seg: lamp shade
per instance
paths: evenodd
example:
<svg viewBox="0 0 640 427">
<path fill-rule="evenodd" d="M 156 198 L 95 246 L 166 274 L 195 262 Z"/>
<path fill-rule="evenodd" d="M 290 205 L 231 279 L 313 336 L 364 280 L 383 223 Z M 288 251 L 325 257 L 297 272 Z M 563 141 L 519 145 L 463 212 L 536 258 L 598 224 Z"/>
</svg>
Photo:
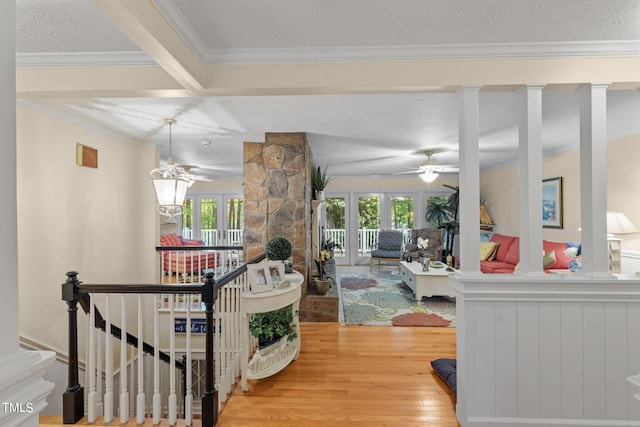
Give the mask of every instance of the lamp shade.
<svg viewBox="0 0 640 427">
<path fill-rule="evenodd" d="M 432 172 L 428 170 L 426 170 L 420 174 L 419 173 L 419 177 L 425 182 L 428 183 L 432 183 L 439 175 L 438 173 Z"/>
<path fill-rule="evenodd" d="M 638 232 L 637 228 L 631 222 L 624 213 L 620 212 L 612 211 L 607 211 L 607 232 L 613 234 L 629 234 Z"/>
<path fill-rule="evenodd" d="M 151 172 L 151 179 L 155 190 L 159 213 L 172 218 L 173 216 L 182 214 L 183 210 L 183 205 L 187 190 L 191 182 L 190 176 L 171 164 L 167 169 L 156 169 Z"/>
<path fill-rule="evenodd" d="M 176 121 L 168 117 L 165 121 L 169 126 L 169 155 L 166 168 L 158 168 L 151 171 L 150 175 L 155 191 L 159 213 L 169 217 L 171 221 L 175 215 L 179 215 L 183 213 L 183 205 L 188 187 L 193 183 L 193 177 L 181 167 L 176 166 L 172 154 L 172 126 Z"/>
</svg>

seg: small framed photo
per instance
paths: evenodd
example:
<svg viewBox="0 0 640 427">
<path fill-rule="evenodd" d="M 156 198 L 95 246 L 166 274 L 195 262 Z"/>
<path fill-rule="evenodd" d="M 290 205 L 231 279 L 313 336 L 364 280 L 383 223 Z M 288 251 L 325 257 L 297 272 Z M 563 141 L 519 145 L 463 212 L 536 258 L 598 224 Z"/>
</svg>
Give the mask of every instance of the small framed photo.
<svg viewBox="0 0 640 427">
<path fill-rule="evenodd" d="M 542 205 L 543 227 L 548 228 L 554 228 L 563 229 L 563 181 L 562 177 L 543 179 L 542 197 L 543 195 Z"/>
<path fill-rule="evenodd" d="M 264 264 L 250 264 L 247 266 L 247 270 L 249 277 L 250 288 L 252 293 L 256 293 L 267 292 L 273 290 L 273 286 L 269 276 L 268 270 Z"/>
<path fill-rule="evenodd" d="M 276 288 L 279 283 L 285 280 L 285 272 L 284 263 L 281 261 L 268 261 L 262 264 L 266 265 L 265 266 L 268 273 L 268 277 L 273 287 Z"/>
</svg>

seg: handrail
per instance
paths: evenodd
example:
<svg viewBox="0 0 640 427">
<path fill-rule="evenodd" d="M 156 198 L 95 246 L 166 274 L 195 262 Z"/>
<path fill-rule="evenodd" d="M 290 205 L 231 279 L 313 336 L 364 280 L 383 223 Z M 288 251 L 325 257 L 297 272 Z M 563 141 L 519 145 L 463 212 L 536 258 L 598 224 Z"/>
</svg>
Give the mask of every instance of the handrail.
<svg viewBox="0 0 640 427">
<path fill-rule="evenodd" d="M 62 285 L 62 300 L 68 304 L 69 328 L 69 339 L 68 386 L 63 395 L 63 423 L 74 424 L 84 416 L 84 391 L 78 380 L 77 304 L 81 306 L 86 313 L 90 313 L 91 293 L 146 294 L 201 294 L 205 309 L 205 356 L 206 360 L 205 389 L 202 399 L 202 426 L 213 426 L 218 420 L 218 393 L 214 385 L 213 360 L 213 324 L 214 304 L 218 297 L 218 292 L 226 285 L 247 272 L 247 264 L 257 263 L 265 259 L 265 254 L 260 254 L 247 262 L 215 279 L 212 272 L 205 273 L 204 283 L 195 285 L 149 284 L 84 284 L 78 280 L 78 272 L 72 271 L 67 273 L 67 280 Z M 106 333 L 106 322 L 95 306 L 95 326 Z M 188 246 L 186 247 L 157 247 L 156 250 L 202 250 L 203 247 Z M 126 343 L 137 348 L 141 340 L 133 335 L 126 332 Z M 112 324 L 110 334 L 118 339 L 122 340 L 122 329 Z M 143 351 L 148 354 L 153 354 L 157 349 L 142 340 Z M 159 357 L 164 361 L 170 363 L 171 357 L 158 350 Z M 175 360 L 175 366 L 185 372 L 186 364 Z M 215 249 L 242 249 L 242 247 L 226 246 Z"/>
<path fill-rule="evenodd" d="M 197 250 L 199 251 L 204 250 L 243 250 L 243 246 L 156 246 L 156 251 L 173 250 L 179 250 L 177 251 L 184 250 L 190 251 Z"/>
</svg>

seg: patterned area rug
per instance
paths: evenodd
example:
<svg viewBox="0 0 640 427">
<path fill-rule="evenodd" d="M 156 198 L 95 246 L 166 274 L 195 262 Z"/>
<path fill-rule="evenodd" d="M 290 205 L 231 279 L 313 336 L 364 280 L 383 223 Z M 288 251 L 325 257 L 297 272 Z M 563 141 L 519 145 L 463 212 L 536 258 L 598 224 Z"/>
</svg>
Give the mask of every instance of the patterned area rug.
<svg viewBox="0 0 640 427">
<path fill-rule="evenodd" d="M 342 310 L 341 319 L 347 324 L 370 325 L 449 327 L 455 327 L 456 311 L 455 299 L 436 296 L 427 298 L 423 297 L 422 301 L 416 302 L 412 290 L 402 283 L 400 276 L 396 275 L 382 275 L 350 274 L 339 276 L 339 287 Z"/>
</svg>

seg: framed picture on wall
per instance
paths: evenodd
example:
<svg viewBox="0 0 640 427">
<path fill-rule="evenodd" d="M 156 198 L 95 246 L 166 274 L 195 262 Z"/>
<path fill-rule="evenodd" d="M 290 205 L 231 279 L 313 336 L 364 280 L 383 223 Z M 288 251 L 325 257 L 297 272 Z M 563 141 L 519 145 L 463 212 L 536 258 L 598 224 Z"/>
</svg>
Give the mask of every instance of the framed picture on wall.
<svg viewBox="0 0 640 427">
<path fill-rule="evenodd" d="M 247 272 L 249 277 L 249 281 L 250 287 L 252 293 L 256 293 L 267 292 L 273 290 L 273 286 L 269 276 L 268 268 L 263 264 L 249 264 L 247 267 Z"/>
<path fill-rule="evenodd" d="M 563 228 L 563 177 L 556 177 L 543 180 L 542 197 L 542 205 L 543 227 L 548 228 Z"/>
</svg>

